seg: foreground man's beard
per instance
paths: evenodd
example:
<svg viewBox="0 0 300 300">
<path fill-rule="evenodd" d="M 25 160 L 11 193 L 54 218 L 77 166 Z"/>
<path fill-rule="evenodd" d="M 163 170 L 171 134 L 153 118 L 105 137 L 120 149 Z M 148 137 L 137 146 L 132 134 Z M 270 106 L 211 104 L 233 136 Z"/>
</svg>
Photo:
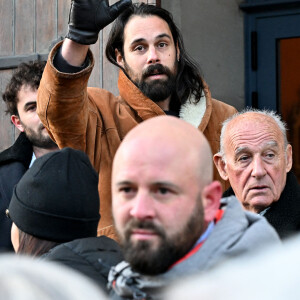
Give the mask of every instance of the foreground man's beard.
<svg viewBox="0 0 300 300">
<path fill-rule="evenodd" d="M 143 94 L 153 101 L 156 102 L 160 102 L 166 100 L 175 90 L 176 80 L 176 76 L 169 68 L 164 66 L 160 64 L 156 64 L 154 65 L 150 65 L 143 73 L 141 79 L 134 81 L 135 85 L 141 90 Z M 167 79 L 147 80 L 149 76 L 155 74 L 163 74 L 167 75 Z M 125 61 L 125 70 L 129 76 L 132 74 L 132 71 Z"/>
<path fill-rule="evenodd" d="M 192 248 L 203 232 L 204 222 L 202 203 L 200 203 L 182 230 L 173 235 L 168 237 L 164 229 L 149 220 L 141 221 L 133 219 L 127 223 L 124 232 L 126 233 L 122 244 L 125 260 L 129 262 L 133 270 L 146 275 L 156 275 L 166 272 L 171 265 L 181 258 Z M 152 241 L 131 241 L 131 234 L 132 230 L 137 228 L 144 229 L 148 229 L 157 234 L 159 240 L 155 247 Z"/>
</svg>

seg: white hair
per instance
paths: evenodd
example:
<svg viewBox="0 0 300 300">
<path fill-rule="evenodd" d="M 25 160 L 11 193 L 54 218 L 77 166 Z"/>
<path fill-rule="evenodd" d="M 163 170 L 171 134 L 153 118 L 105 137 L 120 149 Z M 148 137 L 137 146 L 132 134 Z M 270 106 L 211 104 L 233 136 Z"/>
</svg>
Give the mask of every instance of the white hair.
<svg viewBox="0 0 300 300">
<path fill-rule="evenodd" d="M 227 119 L 222 123 L 222 126 L 220 138 L 220 149 L 218 153 L 218 154 L 222 156 L 222 160 L 226 163 L 226 159 L 224 149 L 224 138 L 227 127 L 230 122 L 236 118 L 244 114 L 249 113 L 255 113 L 260 114 L 264 116 L 272 118 L 275 121 L 279 128 L 283 136 L 284 140 L 285 148 L 287 147 L 288 143 L 287 136 L 286 131 L 287 133 L 287 126 L 286 124 L 277 113 L 271 110 L 265 110 L 267 109 L 262 110 L 251 108 L 247 108 L 233 115 Z"/>
</svg>

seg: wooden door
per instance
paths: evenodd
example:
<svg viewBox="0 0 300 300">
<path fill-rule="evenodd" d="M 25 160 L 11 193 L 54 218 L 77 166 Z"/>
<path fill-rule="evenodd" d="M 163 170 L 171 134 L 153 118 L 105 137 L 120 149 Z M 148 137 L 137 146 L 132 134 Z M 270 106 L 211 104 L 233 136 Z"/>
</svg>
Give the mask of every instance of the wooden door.
<svg viewBox="0 0 300 300">
<path fill-rule="evenodd" d="M 52 42 L 60 37 L 64 37 L 67 31 L 67 26 L 69 10 L 71 0 L 0 0 L 0 94 L 2 95 L 9 80 L 12 75 L 15 68 L 22 62 L 39 59 L 43 60 L 47 59 L 49 48 Z M 94 86 L 104 88 L 115 94 L 118 94 L 117 86 L 118 68 L 107 61 L 103 54 L 109 31 L 111 27 L 110 25 L 100 33 L 98 42 L 91 47 L 95 57 L 95 67 L 89 81 L 89 86 Z M 10 116 L 5 114 L 5 105 L 1 96 L 0 103 L 0 151 L 4 150 L 14 142 L 19 133 L 17 129 L 10 123 Z M 160 5 L 160 1 L 150 0 L 144 2 L 155 5 Z M 116 3 L 116 0 L 111 0 L 110 4 Z"/>
</svg>

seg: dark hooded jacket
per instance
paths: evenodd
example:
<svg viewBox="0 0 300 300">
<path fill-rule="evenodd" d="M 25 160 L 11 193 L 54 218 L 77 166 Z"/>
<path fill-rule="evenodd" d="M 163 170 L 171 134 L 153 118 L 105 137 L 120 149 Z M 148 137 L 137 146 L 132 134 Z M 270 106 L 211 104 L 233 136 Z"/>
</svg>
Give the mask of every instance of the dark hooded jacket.
<svg viewBox="0 0 300 300">
<path fill-rule="evenodd" d="M 7 149 L 0 153 L 0 252 L 7 251 L 13 251 L 10 234 L 11 228 L 11 220 L 5 216 L 5 211 L 9 205 L 11 199 L 14 186 L 17 184 L 23 175 L 29 167 L 32 157 L 33 150 L 30 142 L 24 133 L 21 133 L 13 145 Z"/>
<path fill-rule="evenodd" d="M 42 256 L 41 259 L 58 262 L 83 274 L 92 279 L 103 291 L 107 292 L 106 288 L 108 280 L 108 274 L 111 267 L 123 260 L 122 252 L 117 242 L 105 236 L 101 236 L 99 237 L 90 237 L 76 240 L 58 245 Z"/>
</svg>

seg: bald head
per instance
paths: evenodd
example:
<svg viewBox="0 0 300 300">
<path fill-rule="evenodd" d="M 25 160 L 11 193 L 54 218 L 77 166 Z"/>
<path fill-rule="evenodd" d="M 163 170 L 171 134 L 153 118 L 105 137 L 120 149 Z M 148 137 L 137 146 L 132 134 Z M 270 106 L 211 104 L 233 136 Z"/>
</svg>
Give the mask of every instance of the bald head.
<svg viewBox="0 0 300 300">
<path fill-rule="evenodd" d="M 224 161 L 226 159 L 224 147 L 225 145 L 225 136 L 229 136 L 232 134 L 228 131 L 242 126 L 242 130 L 247 130 L 248 126 L 256 126 L 256 130 L 259 131 L 262 125 L 268 125 L 271 132 L 274 128 L 279 134 L 278 135 L 279 138 L 283 137 L 285 148 L 288 144 L 286 133 L 287 130 L 286 125 L 281 119 L 282 118 L 273 111 L 252 109 L 246 109 L 236 114 L 224 121 L 221 132 L 220 145 L 220 153 L 223 157 Z"/>
<path fill-rule="evenodd" d="M 188 252 L 194 245 L 206 228 L 208 223 L 213 220 L 218 209 L 222 191 L 220 182 L 212 182 L 212 154 L 206 138 L 194 126 L 174 117 L 165 116 L 153 118 L 142 123 L 129 132 L 121 144 L 114 158 L 112 181 L 112 204 L 114 221 L 122 245 L 125 258 L 135 270 L 145 274 L 157 274 L 165 271 L 176 261 Z"/>
<path fill-rule="evenodd" d="M 270 206 L 272 203 L 278 201 L 286 183 L 286 177 L 292 166 L 292 148 L 287 142 L 285 124 L 281 121 L 280 117 L 273 112 L 253 110 L 240 113 L 225 122 L 222 129 L 221 140 L 221 151 L 214 156 L 214 161 L 222 178 L 230 181 L 231 186 L 236 196 L 241 202 L 246 209 L 256 212 L 259 212 Z"/>
<path fill-rule="evenodd" d="M 125 158 L 134 155 L 137 160 L 139 156 L 144 159 L 146 154 L 150 154 L 154 158 L 163 161 L 167 158 L 172 158 L 177 165 L 189 164 L 191 168 L 205 186 L 212 181 L 213 167 L 212 155 L 210 147 L 204 135 L 197 129 L 188 123 L 175 117 L 167 116 L 160 116 L 143 122 L 129 132 L 121 144 L 114 158 L 113 171 L 120 162 L 121 157 Z"/>
</svg>

